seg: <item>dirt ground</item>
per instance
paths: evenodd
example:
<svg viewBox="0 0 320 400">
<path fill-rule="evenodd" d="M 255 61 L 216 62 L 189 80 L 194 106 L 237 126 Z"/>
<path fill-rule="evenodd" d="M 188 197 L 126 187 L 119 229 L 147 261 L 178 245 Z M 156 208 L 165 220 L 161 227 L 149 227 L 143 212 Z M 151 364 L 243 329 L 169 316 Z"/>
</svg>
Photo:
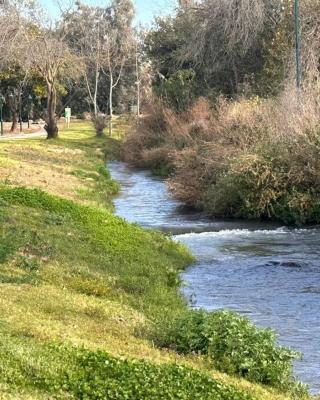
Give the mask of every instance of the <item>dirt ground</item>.
<svg viewBox="0 0 320 400">
<path fill-rule="evenodd" d="M 30 120 L 30 127 L 28 130 L 28 126 L 27 122 L 23 122 L 22 127 L 22 133 L 26 133 L 26 134 L 30 133 L 34 133 L 39 131 L 42 129 L 42 125 L 40 124 L 33 124 Z M 8 136 L 11 135 L 15 135 L 20 133 L 20 125 L 18 122 L 17 128 L 14 132 L 10 132 L 11 127 L 11 123 L 9 122 L 4 122 L 4 135 Z"/>
</svg>

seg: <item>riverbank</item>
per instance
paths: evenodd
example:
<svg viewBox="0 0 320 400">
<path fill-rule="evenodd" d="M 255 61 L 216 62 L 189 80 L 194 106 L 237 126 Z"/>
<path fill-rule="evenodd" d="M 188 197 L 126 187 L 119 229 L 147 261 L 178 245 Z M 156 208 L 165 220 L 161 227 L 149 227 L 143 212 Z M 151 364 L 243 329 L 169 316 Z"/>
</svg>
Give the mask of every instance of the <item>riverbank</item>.
<svg viewBox="0 0 320 400">
<path fill-rule="evenodd" d="M 300 226 L 320 223 L 319 136 L 319 120 L 317 112 L 309 102 L 311 98 L 304 96 L 300 104 L 286 102 L 291 94 L 287 93 L 275 99 L 265 99 L 256 97 L 248 99 L 242 98 L 235 100 L 218 99 L 212 104 L 208 99 L 200 99 L 187 111 L 180 113 L 168 108 L 159 101 L 149 105 L 148 113 L 138 121 L 137 125 L 126 138 L 123 152 L 124 160 L 134 166 L 146 168 L 168 178 L 168 184 L 173 197 L 187 205 L 203 211 L 216 218 L 229 218 L 266 221 L 278 221 L 286 225 Z"/>
<path fill-rule="evenodd" d="M 0 263 L 1 267 L 0 336 L 1 357 L 0 370 L 0 399 L 83 398 L 101 399 L 108 395 L 112 399 L 135 398 L 139 399 L 178 398 L 223 399 L 262 399 L 282 400 L 289 398 L 275 390 L 212 370 L 204 357 L 193 355 L 182 356 L 171 350 L 156 349 L 146 333 L 160 314 L 168 319 L 186 308 L 184 300 L 178 294 L 179 272 L 193 260 L 190 254 L 181 246 L 160 234 L 131 225 L 114 216 L 112 200 L 119 188 L 104 168 L 105 138 L 97 139 L 88 124 L 78 124 L 62 132 L 60 139 L 53 141 L 35 140 L 0 143 L 0 214 L 1 226 Z"/>
<path fill-rule="evenodd" d="M 219 220 L 211 219 L 200 213 L 185 208 L 170 196 L 165 180 L 155 177 L 150 171 L 133 169 L 121 162 L 110 162 L 108 167 L 112 177 L 121 184 L 120 194 L 114 201 L 116 214 L 130 221 L 145 227 L 174 233 L 175 240 L 186 245 L 197 260 L 181 274 L 182 282 L 181 290 L 192 308 L 200 308 L 210 311 L 228 309 L 247 317 L 258 326 L 274 329 L 281 344 L 299 351 L 303 354 L 303 359 L 294 363 L 294 373 L 299 380 L 309 385 L 312 393 L 320 393 L 320 385 L 319 353 L 314 350 L 320 347 L 320 332 L 318 315 L 319 293 L 319 266 L 320 244 L 317 238 L 320 233 L 319 229 L 293 229 L 264 222 Z"/>
</svg>

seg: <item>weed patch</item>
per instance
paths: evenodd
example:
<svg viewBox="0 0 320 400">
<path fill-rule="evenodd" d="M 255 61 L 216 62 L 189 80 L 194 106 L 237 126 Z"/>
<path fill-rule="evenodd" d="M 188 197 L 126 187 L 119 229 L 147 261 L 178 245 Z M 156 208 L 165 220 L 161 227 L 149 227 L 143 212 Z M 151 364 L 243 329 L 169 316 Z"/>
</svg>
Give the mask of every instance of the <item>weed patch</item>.
<svg viewBox="0 0 320 400">
<path fill-rule="evenodd" d="M 143 400 L 174 399 L 186 400 L 192 398 L 203 400 L 211 399 L 232 400 L 252 400 L 251 396 L 231 386 L 224 385 L 216 381 L 206 374 L 184 367 L 172 364 L 164 364 L 159 366 L 145 362 L 115 358 L 102 351 L 91 351 L 66 345 L 39 345 L 31 340 L 27 340 L 28 347 L 15 338 L 2 336 L 0 341 L 1 355 L 1 375 L 0 382 L 7 384 L 17 384 L 23 389 L 27 388 L 40 392 L 49 393 L 57 399 L 71 398 L 76 399 L 89 399 L 96 400 L 108 398 L 116 400 L 135 399 Z"/>
</svg>

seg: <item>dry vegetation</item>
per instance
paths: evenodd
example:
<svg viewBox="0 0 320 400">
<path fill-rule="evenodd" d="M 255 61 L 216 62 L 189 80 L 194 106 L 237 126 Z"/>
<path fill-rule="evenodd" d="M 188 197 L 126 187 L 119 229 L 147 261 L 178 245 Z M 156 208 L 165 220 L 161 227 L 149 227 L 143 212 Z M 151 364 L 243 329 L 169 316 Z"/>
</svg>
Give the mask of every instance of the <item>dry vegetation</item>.
<svg viewBox="0 0 320 400">
<path fill-rule="evenodd" d="M 157 172 L 174 172 L 170 175 L 169 186 L 175 197 L 190 205 L 202 208 L 216 216 L 278 219 L 288 223 L 312 223 L 320 221 L 319 208 L 320 181 L 319 170 L 319 123 L 320 113 L 316 88 L 303 90 L 300 97 L 296 96 L 295 88 L 288 87 L 281 95 L 274 99 L 263 99 L 256 97 L 248 99 L 240 98 L 236 101 L 230 101 L 220 98 L 213 107 L 204 99 L 200 99 L 188 112 L 178 115 L 158 104 L 150 109 L 148 115 L 138 123 L 136 130 L 129 135 L 124 145 L 124 155 L 126 160 L 137 166 L 150 168 Z"/>
</svg>

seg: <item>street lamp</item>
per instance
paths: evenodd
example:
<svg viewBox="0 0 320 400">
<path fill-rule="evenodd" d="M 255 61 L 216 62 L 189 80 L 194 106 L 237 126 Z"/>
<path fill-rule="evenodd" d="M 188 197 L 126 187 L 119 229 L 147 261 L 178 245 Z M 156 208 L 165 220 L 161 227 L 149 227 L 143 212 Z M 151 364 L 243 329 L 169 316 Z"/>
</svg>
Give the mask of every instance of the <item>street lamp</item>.
<svg viewBox="0 0 320 400">
<path fill-rule="evenodd" d="M 3 106 L 5 102 L 5 99 L 1 93 L 0 96 L 0 117 L 1 131 L 1 135 L 2 137 L 4 133 L 3 124 Z"/>
</svg>

